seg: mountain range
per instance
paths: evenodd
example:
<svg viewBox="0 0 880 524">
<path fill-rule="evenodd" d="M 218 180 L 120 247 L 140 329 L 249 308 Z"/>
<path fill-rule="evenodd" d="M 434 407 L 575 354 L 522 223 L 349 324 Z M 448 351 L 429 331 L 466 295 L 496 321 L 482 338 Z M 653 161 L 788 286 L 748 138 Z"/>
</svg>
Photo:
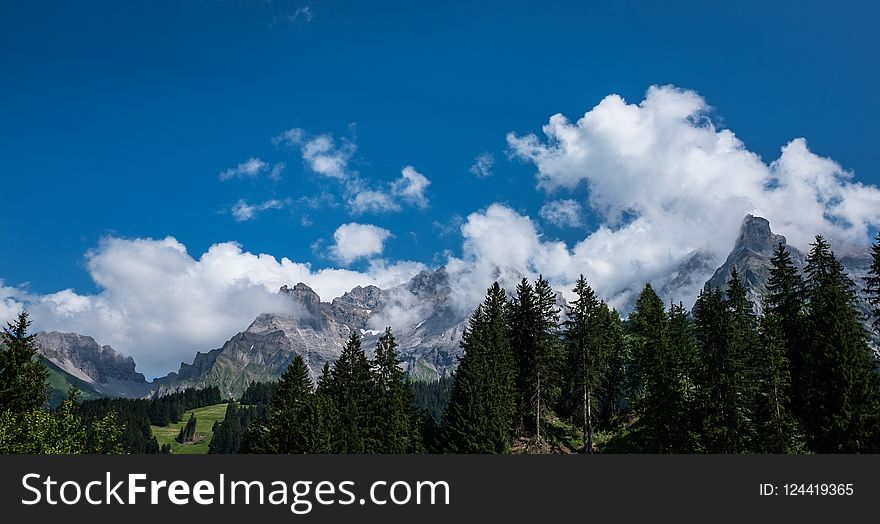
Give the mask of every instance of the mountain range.
<svg viewBox="0 0 880 524">
<path fill-rule="evenodd" d="M 237 397 L 251 381 L 276 380 L 297 354 L 305 359 L 313 379 L 317 379 L 324 364 L 334 362 L 351 333 L 359 333 L 363 338 L 363 346 L 369 355 L 386 325 L 393 324 L 403 367 L 414 380 L 432 380 L 451 374 L 461 353 L 460 343 L 470 311 L 462 308 L 452 296 L 453 283 L 445 269 L 423 271 L 402 285 L 386 290 L 373 286 L 358 287 L 326 303 L 304 283 L 281 287 L 279 293 L 297 304 L 295 315 L 261 314 L 243 331 L 235 335 L 219 348 L 197 353 L 191 363 L 182 363 L 177 371 L 148 383 L 137 371 L 132 358 L 122 355 L 109 346 L 101 346 L 90 337 L 74 333 L 42 332 L 36 336 L 40 352 L 60 372 L 89 387 L 92 395 L 138 397 L 193 387 L 217 385 L 225 395 Z M 771 256 L 778 243 L 785 245 L 797 267 L 802 270 L 807 256 L 787 243 L 784 236 L 773 233 L 766 219 L 749 215 L 744 219 L 738 239 L 725 261 L 718 268 L 716 257 L 708 252 L 696 251 L 654 287 L 666 302 L 695 298 L 700 289 L 712 287 L 725 288 L 733 267 L 737 268 L 759 313 L 766 293 Z M 837 255 L 861 292 L 871 261 L 870 248 L 861 247 L 841 252 Z M 505 279 L 516 283 L 515 274 Z M 867 303 L 860 306 L 867 312 Z"/>
</svg>

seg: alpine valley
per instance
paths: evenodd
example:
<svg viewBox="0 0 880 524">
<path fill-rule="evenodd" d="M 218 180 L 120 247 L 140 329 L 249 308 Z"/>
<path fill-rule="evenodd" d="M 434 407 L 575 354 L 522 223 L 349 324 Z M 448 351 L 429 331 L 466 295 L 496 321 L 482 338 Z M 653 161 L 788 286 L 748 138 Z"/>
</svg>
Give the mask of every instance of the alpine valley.
<svg viewBox="0 0 880 524">
<path fill-rule="evenodd" d="M 313 380 L 317 379 L 324 365 L 333 363 L 340 353 L 345 342 L 353 332 L 361 334 L 368 354 L 374 346 L 387 318 L 407 318 L 406 325 L 394 325 L 402 365 L 413 381 L 432 381 L 451 374 L 461 354 L 460 343 L 470 311 L 460 306 L 452 296 L 454 283 L 443 267 L 432 271 L 423 271 L 401 286 L 384 290 L 374 286 L 356 287 L 339 297 L 326 302 L 304 283 L 281 287 L 279 293 L 299 305 L 296 315 L 261 314 L 248 327 L 218 348 L 196 353 L 191 363 L 182 363 L 177 371 L 149 383 L 135 368 L 135 361 L 108 346 L 101 346 L 91 337 L 73 333 L 43 332 L 36 334 L 39 351 L 50 364 L 54 397 L 61 398 L 69 385 L 75 384 L 88 396 L 144 397 L 195 387 L 218 386 L 224 395 L 237 399 L 251 381 L 277 380 L 297 354 L 303 356 Z M 719 267 L 713 255 L 700 251 L 693 252 L 674 272 L 654 282 L 659 294 L 667 303 L 685 301 L 686 306 L 692 305 L 700 288 L 725 287 L 734 267 L 738 270 L 750 296 L 759 311 L 766 291 L 772 254 L 777 245 L 787 241 L 784 236 L 773 233 L 767 220 L 749 215 L 744 219 L 739 236 L 731 252 Z M 861 296 L 871 259 L 869 247 L 849 247 L 836 252 Z M 505 288 L 512 289 L 521 276 L 514 271 L 499 269 L 497 277 Z M 795 265 L 802 270 L 806 255 L 792 246 L 785 245 Z M 860 305 L 867 314 L 867 305 L 862 297 Z M 630 304 L 621 307 L 623 315 L 629 311 Z"/>
</svg>

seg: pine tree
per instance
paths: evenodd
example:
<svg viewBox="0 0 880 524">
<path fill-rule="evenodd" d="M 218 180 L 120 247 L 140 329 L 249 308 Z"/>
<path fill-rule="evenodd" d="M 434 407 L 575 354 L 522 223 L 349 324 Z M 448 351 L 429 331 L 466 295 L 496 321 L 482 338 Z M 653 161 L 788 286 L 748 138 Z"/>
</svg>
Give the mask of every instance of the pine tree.
<svg viewBox="0 0 880 524">
<path fill-rule="evenodd" d="M 632 359 L 629 345 L 627 341 L 623 323 L 617 311 L 604 306 L 601 312 L 601 330 L 605 337 L 604 342 L 607 358 L 607 366 L 598 396 L 598 421 L 601 429 L 610 430 L 616 426 L 618 417 L 621 409 L 625 403 L 628 384 L 627 378 L 628 372 Z"/>
<path fill-rule="evenodd" d="M 659 297 L 648 283 L 638 298 L 630 319 L 639 388 L 639 394 L 636 400 L 636 409 L 640 416 L 640 424 L 644 429 L 645 448 L 657 453 L 679 453 L 693 451 L 693 442 L 690 417 L 692 393 L 690 370 L 694 352 L 691 323 L 682 305 L 672 306 L 667 314 Z"/>
<path fill-rule="evenodd" d="M 760 321 L 760 333 L 761 349 L 759 353 L 757 372 L 757 395 L 755 407 L 755 423 L 758 439 L 754 451 L 769 453 L 798 453 L 804 451 L 803 438 L 796 420 L 791 411 L 790 391 L 791 387 L 789 362 L 786 356 L 785 339 L 780 319 L 774 312 L 768 311 Z"/>
<path fill-rule="evenodd" d="M 805 322 L 809 336 L 804 345 L 803 368 L 799 382 L 802 407 L 800 418 L 808 446 L 815 452 L 830 453 L 860 452 L 876 450 L 878 446 L 878 393 L 880 389 L 871 351 L 857 306 L 854 285 L 822 236 L 817 236 L 807 259 L 806 277 L 807 312 Z"/>
<path fill-rule="evenodd" d="M 335 451 L 343 454 L 376 452 L 379 448 L 375 433 L 374 422 L 376 407 L 370 364 L 362 348 L 360 335 L 352 333 L 328 378 L 323 379 L 328 382 L 322 385 L 336 408 Z"/>
<path fill-rule="evenodd" d="M 557 305 L 556 294 L 549 282 L 540 274 L 535 284 L 536 311 L 537 315 L 537 330 L 538 334 L 535 359 L 535 383 L 533 401 L 535 408 L 535 414 L 536 436 L 540 439 L 542 422 L 544 418 L 544 414 L 559 396 L 559 382 L 562 374 L 560 366 L 564 361 L 564 351 L 560 341 L 559 325 L 560 315 L 560 310 Z"/>
<path fill-rule="evenodd" d="M 515 364 L 510 345 L 507 329 L 505 292 L 496 281 L 489 289 L 485 300 L 471 315 L 469 325 L 463 334 L 462 345 L 464 352 L 456 371 L 448 408 L 444 416 L 442 431 L 445 451 L 455 453 L 505 453 L 509 451 L 514 423 L 516 404 Z"/>
<path fill-rule="evenodd" d="M 193 441 L 195 436 L 196 424 L 197 422 L 194 413 L 192 413 L 186 425 L 179 431 L 176 441 L 181 444 L 185 444 L 189 443 Z"/>
<path fill-rule="evenodd" d="M 412 390 L 406 381 L 397 356 L 397 343 L 389 326 L 377 343 L 375 357 L 372 363 L 377 408 L 374 429 L 378 436 L 378 453 L 406 453 L 420 448 L 418 428 L 413 425 L 415 419 Z"/>
<path fill-rule="evenodd" d="M 751 451 L 755 446 L 757 437 L 753 414 L 757 392 L 757 372 L 759 365 L 760 351 L 758 335 L 758 322 L 753 302 L 749 299 L 747 292 L 736 268 L 733 268 L 727 291 L 727 304 L 730 314 L 728 338 L 731 360 L 730 375 L 730 384 L 733 388 L 731 399 L 735 406 L 732 412 L 736 414 L 736 425 L 741 448 L 737 452 Z"/>
<path fill-rule="evenodd" d="M 585 453 L 593 453 L 593 432 L 594 408 L 598 391 L 604 377 L 606 361 L 600 331 L 600 316 L 601 306 L 594 292 L 581 274 L 572 290 L 577 297 L 568 307 L 567 317 L 563 327 L 563 338 L 566 345 L 569 374 L 567 382 L 569 393 L 579 409 L 575 412 L 581 423 Z"/>
<path fill-rule="evenodd" d="M 865 278 L 867 299 L 872 308 L 873 320 L 872 325 L 876 334 L 880 337 L 880 231 L 878 231 L 876 240 L 872 247 L 872 263 L 869 270 L 869 275 Z"/>
<path fill-rule="evenodd" d="M 741 377 L 740 364 L 731 349 L 730 336 L 731 315 L 720 289 L 714 288 L 707 291 L 701 291 L 694 309 L 695 330 L 698 344 L 699 367 L 695 375 L 698 391 L 700 415 L 702 423 L 702 450 L 711 453 L 741 453 L 745 447 L 740 428 L 743 418 L 741 398 L 738 394 L 738 382 Z"/>
<path fill-rule="evenodd" d="M 804 286 L 803 279 L 792 261 L 791 255 L 781 242 L 777 247 L 771 260 L 770 278 L 768 282 L 764 308 L 765 316 L 772 315 L 782 338 L 784 356 L 788 362 L 791 385 L 791 407 L 794 414 L 798 415 L 798 408 L 801 404 L 799 393 L 803 388 L 799 381 L 804 368 L 802 342 L 804 335 Z"/>
<path fill-rule="evenodd" d="M 0 411 L 8 411 L 17 414 L 43 408 L 49 399 L 48 370 L 37 353 L 35 336 L 27 333 L 31 323 L 26 311 L 22 311 L 14 323 L 8 323 L 0 336 Z"/>
</svg>

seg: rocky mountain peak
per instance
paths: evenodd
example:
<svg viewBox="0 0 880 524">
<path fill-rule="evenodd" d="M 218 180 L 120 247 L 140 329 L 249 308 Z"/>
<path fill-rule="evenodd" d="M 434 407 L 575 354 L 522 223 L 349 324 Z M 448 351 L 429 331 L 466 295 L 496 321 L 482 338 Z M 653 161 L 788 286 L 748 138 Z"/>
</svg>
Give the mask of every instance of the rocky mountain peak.
<svg viewBox="0 0 880 524">
<path fill-rule="evenodd" d="M 70 375 L 94 385 L 97 391 L 111 395 L 120 395 L 141 394 L 149 388 L 143 374 L 137 372 L 134 360 L 129 356 L 121 354 L 108 345 L 99 345 L 92 337 L 73 333 L 52 332 L 38 332 L 35 339 L 38 351 L 48 360 Z"/>
<path fill-rule="evenodd" d="M 307 285 L 301 282 L 295 285 L 291 288 L 286 285 L 282 286 L 279 291 L 280 294 L 289 296 L 298 302 L 304 305 L 308 308 L 310 306 L 315 306 L 321 303 L 321 299 L 317 293 Z"/>
<path fill-rule="evenodd" d="M 384 297 L 384 292 L 376 286 L 371 285 L 365 286 L 357 286 L 350 291 L 345 293 L 340 297 L 333 299 L 332 303 L 336 305 L 345 306 L 371 310 L 378 308 L 382 302 Z"/>
<path fill-rule="evenodd" d="M 443 293 L 447 290 L 449 283 L 449 276 L 444 267 L 440 267 L 434 271 L 423 270 L 413 277 L 407 284 L 407 289 L 415 295 L 435 295 Z"/>
<path fill-rule="evenodd" d="M 762 217 L 758 217 L 748 214 L 743 221 L 738 238 L 735 245 L 734 250 L 748 250 L 759 254 L 771 256 L 773 252 L 780 243 L 785 244 L 787 239 L 782 235 L 772 233 L 769 221 Z"/>
</svg>

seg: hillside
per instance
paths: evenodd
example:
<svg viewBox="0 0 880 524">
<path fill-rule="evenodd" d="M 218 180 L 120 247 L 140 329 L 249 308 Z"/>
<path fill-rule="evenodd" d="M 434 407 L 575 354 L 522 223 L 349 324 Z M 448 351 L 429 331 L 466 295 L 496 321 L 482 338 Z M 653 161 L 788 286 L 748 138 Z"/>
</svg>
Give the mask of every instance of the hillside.
<svg viewBox="0 0 880 524">
<path fill-rule="evenodd" d="M 74 376 L 60 368 L 50 360 L 43 358 L 43 361 L 47 368 L 49 373 L 49 380 L 50 392 L 49 405 L 52 409 L 58 406 L 68 397 L 68 393 L 71 386 L 76 386 L 80 392 L 79 400 L 89 400 L 105 396 L 94 388 L 92 385 Z"/>
<path fill-rule="evenodd" d="M 160 446 L 170 443 L 173 454 L 207 454 L 209 445 L 212 435 L 212 429 L 215 422 L 224 420 L 227 406 L 226 402 L 186 411 L 180 422 L 163 427 L 159 426 L 151 426 L 152 433 L 156 438 Z M 196 435 L 202 437 L 194 443 L 182 445 L 175 441 L 180 429 L 185 426 L 191 414 L 195 414 L 196 420 Z"/>
</svg>

